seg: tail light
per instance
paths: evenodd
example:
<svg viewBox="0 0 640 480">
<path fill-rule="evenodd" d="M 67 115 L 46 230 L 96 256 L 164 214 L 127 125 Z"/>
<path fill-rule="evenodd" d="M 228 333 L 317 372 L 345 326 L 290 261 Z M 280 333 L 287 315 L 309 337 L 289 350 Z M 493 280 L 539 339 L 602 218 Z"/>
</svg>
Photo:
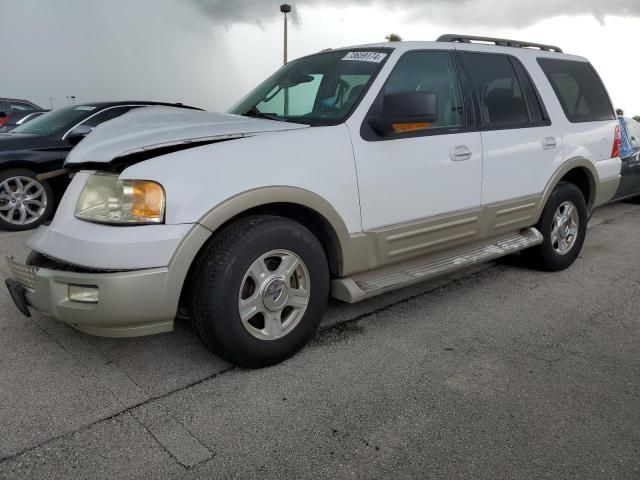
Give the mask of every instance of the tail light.
<svg viewBox="0 0 640 480">
<path fill-rule="evenodd" d="M 621 143 L 621 134 L 620 127 L 618 124 L 615 129 L 613 148 L 612 151 L 611 158 L 615 158 L 619 156 L 620 155 Z"/>
<path fill-rule="evenodd" d="M 0 127 L 1 127 L 8 121 L 9 117 L 10 116 L 3 112 L 0 112 Z"/>
</svg>

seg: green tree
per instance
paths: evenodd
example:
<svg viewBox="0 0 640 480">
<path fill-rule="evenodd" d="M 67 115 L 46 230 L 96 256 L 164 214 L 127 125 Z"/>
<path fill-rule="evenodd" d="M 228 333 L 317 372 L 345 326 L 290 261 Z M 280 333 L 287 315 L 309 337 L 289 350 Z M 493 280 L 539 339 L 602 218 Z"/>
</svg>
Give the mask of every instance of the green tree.
<svg viewBox="0 0 640 480">
<path fill-rule="evenodd" d="M 390 42 L 398 42 L 402 41 L 402 37 L 400 35 L 393 33 L 391 33 L 385 37 L 386 40 Z"/>
</svg>

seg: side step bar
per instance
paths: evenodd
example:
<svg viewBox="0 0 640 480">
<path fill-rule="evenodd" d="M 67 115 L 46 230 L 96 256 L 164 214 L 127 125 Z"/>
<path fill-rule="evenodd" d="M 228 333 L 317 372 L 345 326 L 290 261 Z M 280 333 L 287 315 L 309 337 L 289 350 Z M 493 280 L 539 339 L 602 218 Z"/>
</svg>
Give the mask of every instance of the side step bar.
<svg viewBox="0 0 640 480">
<path fill-rule="evenodd" d="M 416 259 L 390 266 L 344 278 L 333 280 L 332 285 L 332 296 L 348 303 L 354 303 L 394 290 L 418 283 L 473 265 L 490 261 L 543 243 L 543 235 L 536 228 L 528 228 L 518 233 L 514 233 L 464 247 L 444 254 Z"/>
</svg>

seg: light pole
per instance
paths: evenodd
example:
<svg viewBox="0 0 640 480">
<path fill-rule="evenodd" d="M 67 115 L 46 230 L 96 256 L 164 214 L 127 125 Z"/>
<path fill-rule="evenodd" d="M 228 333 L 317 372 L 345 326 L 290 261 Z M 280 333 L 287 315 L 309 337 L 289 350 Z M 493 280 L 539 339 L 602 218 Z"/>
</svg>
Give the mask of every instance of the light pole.
<svg viewBox="0 0 640 480">
<path fill-rule="evenodd" d="M 280 10 L 284 15 L 284 64 L 286 65 L 288 62 L 288 14 L 292 11 L 292 7 L 288 4 L 283 4 L 280 6 Z"/>
<path fill-rule="evenodd" d="M 289 4 L 283 4 L 280 6 L 280 10 L 284 15 L 284 65 L 288 64 L 288 15 L 292 9 Z M 287 116 L 289 115 L 289 90 L 287 87 L 284 92 L 284 115 Z"/>
</svg>

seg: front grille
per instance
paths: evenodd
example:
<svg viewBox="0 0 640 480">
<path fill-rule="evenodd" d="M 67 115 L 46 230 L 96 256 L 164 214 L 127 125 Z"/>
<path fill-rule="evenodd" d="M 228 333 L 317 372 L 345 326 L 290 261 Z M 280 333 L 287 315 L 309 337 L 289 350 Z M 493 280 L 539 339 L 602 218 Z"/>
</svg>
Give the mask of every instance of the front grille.
<svg viewBox="0 0 640 480">
<path fill-rule="evenodd" d="M 33 267 L 25 265 L 15 261 L 12 257 L 6 257 L 7 262 L 13 276 L 15 280 L 22 284 L 26 288 L 34 290 L 36 285 L 36 277 L 38 270 L 38 268 Z"/>
</svg>

